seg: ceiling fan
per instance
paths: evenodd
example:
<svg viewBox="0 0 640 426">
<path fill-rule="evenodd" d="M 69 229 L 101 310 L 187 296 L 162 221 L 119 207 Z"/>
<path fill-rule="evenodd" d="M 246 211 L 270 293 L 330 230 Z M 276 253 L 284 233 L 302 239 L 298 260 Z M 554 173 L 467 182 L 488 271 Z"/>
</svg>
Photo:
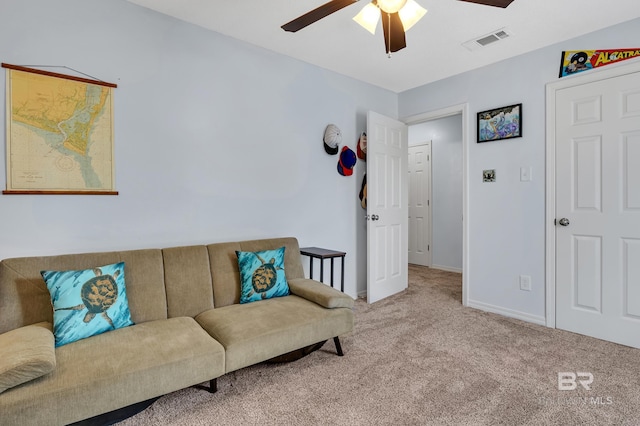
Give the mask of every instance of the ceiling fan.
<svg viewBox="0 0 640 426">
<path fill-rule="evenodd" d="M 423 8 L 414 0 L 372 0 L 353 19 L 374 35 L 378 20 L 382 19 L 386 53 L 396 52 L 406 47 L 405 32 L 408 30 L 426 14 L 427 10 Z M 295 32 L 317 21 L 358 1 L 359 0 L 333 0 L 285 24 L 280 28 L 289 32 Z M 459 0 L 480 4 L 505 8 L 515 0 Z"/>
</svg>

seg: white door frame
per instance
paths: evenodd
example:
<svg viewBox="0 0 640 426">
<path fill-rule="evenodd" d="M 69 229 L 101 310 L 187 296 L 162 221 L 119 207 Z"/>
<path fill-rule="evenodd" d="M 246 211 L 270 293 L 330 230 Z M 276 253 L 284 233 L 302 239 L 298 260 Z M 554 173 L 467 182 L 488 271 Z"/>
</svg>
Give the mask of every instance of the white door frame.
<svg viewBox="0 0 640 426">
<path fill-rule="evenodd" d="M 469 139 L 469 107 L 468 103 L 464 103 L 432 111 L 419 114 L 401 119 L 406 125 L 411 125 L 459 114 L 461 114 L 462 126 L 462 177 L 463 187 L 462 194 L 463 198 L 462 203 L 463 208 L 462 221 L 463 225 L 462 268 L 462 302 L 463 306 L 468 306 L 469 298 L 469 265 L 468 238 L 469 232 L 467 219 L 469 215 L 468 208 L 468 175 L 469 165 L 468 161 Z"/>
<path fill-rule="evenodd" d="M 640 60 L 628 63 L 613 64 L 604 69 L 590 71 L 564 78 L 559 81 L 547 84 L 546 89 L 546 224 L 546 289 L 545 318 L 547 327 L 556 328 L 556 227 L 554 223 L 556 212 L 556 177 L 555 173 L 556 163 L 555 153 L 556 141 L 555 137 L 556 117 L 556 92 L 563 89 L 636 72 L 640 72 Z"/>
<path fill-rule="evenodd" d="M 427 226 L 427 231 L 428 235 L 427 242 L 429 248 L 428 251 L 428 267 L 431 267 L 433 262 L 432 257 L 433 250 L 430 248 L 433 244 L 432 235 L 433 231 L 432 220 L 432 203 L 432 195 L 433 191 L 432 186 L 432 169 L 432 157 L 433 141 L 431 140 L 407 147 L 410 149 L 416 147 L 420 147 L 429 146 L 429 162 L 428 191 L 429 199 L 427 209 L 429 218 Z M 410 222 L 409 224 L 409 231 L 411 231 Z"/>
</svg>

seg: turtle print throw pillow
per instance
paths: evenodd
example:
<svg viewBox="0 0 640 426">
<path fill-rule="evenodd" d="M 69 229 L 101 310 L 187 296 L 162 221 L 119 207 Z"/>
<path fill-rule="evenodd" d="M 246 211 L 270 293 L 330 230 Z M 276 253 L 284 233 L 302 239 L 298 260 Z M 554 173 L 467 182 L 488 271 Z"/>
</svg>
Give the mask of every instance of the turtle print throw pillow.
<svg viewBox="0 0 640 426">
<path fill-rule="evenodd" d="M 58 347 L 82 339 L 133 324 L 129 310 L 124 277 L 125 262 L 118 263 L 84 270 L 56 271 L 40 271 L 50 293 L 54 311 L 53 315 L 55 344 Z"/>
<path fill-rule="evenodd" d="M 254 252 L 248 252 L 236 251 L 240 275 L 241 287 L 240 304 L 247 303 L 261 300 L 290 295 L 289 286 L 285 276 L 284 263 L 285 246 L 278 249 Z"/>
</svg>

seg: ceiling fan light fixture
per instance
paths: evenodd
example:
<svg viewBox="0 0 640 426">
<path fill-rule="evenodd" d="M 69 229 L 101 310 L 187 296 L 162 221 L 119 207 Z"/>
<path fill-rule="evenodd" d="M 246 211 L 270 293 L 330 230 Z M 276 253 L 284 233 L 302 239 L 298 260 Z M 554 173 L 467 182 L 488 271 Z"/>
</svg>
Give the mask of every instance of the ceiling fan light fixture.
<svg viewBox="0 0 640 426">
<path fill-rule="evenodd" d="M 407 0 L 377 0 L 378 7 L 383 11 L 390 14 L 399 12 L 403 8 L 407 2 Z"/>
<path fill-rule="evenodd" d="M 372 3 L 369 3 L 352 19 L 356 22 L 371 33 L 371 34 L 375 34 L 378 22 L 380 18 L 380 11 L 377 6 Z"/>
<path fill-rule="evenodd" d="M 403 25 L 405 31 L 407 31 L 417 23 L 427 12 L 427 10 L 421 6 L 414 0 L 408 0 L 403 8 L 399 11 L 399 15 Z"/>
</svg>

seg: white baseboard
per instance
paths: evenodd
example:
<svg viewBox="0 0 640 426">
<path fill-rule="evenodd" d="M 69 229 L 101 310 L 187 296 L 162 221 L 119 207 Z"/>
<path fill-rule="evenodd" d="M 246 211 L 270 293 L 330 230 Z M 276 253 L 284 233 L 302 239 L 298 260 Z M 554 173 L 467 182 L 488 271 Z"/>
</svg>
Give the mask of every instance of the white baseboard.
<svg viewBox="0 0 640 426">
<path fill-rule="evenodd" d="M 460 268 L 456 268 L 447 266 L 437 265 L 431 265 L 430 268 L 435 269 L 451 272 L 457 273 L 461 273 L 464 271 Z"/>
<path fill-rule="evenodd" d="M 367 292 L 368 291 L 364 290 L 357 293 L 358 298 L 366 298 L 367 296 Z"/>
<path fill-rule="evenodd" d="M 508 317 L 518 319 L 523 321 L 532 323 L 544 326 L 546 326 L 546 320 L 545 316 L 538 316 L 509 309 L 477 301 L 469 300 L 467 306 L 473 308 L 485 311 L 502 315 Z"/>
</svg>

